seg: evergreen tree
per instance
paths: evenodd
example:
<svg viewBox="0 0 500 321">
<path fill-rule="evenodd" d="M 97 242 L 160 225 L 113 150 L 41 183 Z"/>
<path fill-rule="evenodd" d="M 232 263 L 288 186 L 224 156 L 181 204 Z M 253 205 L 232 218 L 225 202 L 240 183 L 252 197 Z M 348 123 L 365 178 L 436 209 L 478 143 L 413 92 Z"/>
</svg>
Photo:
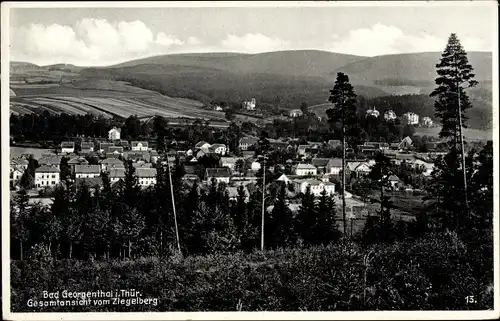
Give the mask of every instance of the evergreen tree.
<svg viewBox="0 0 500 321">
<path fill-rule="evenodd" d="M 342 142 L 342 180 L 341 184 L 342 202 L 342 214 L 344 230 L 344 235 L 346 232 L 345 194 L 345 190 L 346 154 L 345 156 L 346 142 L 352 146 L 356 146 L 361 138 L 361 133 L 359 123 L 359 119 L 356 108 L 356 95 L 347 75 L 339 72 L 334 87 L 330 92 L 331 94 L 329 100 L 334 106 L 326 111 L 331 129 L 339 131 Z"/>
<path fill-rule="evenodd" d="M 282 186 L 279 191 L 278 196 L 274 202 L 274 206 L 265 226 L 266 226 L 266 231 L 265 236 L 267 240 L 265 244 L 270 244 L 270 247 L 284 247 L 293 245 L 295 243 L 296 239 L 294 231 L 293 217 L 286 198 L 286 187 Z"/>
<path fill-rule="evenodd" d="M 435 109 L 435 115 L 440 119 L 442 126 L 440 133 L 440 137 L 449 138 L 451 147 L 450 156 L 461 156 L 461 162 L 457 165 L 461 167 L 463 189 L 461 189 L 464 200 L 464 213 L 460 215 L 469 215 L 466 171 L 464 145 L 462 132 L 462 128 L 466 126 L 466 111 L 472 107 L 465 89 L 475 86 L 478 82 L 474 80 L 473 67 L 468 63 L 467 55 L 456 35 L 452 33 L 449 38 L 445 49 L 442 54 L 440 63 L 436 65 L 438 77 L 437 76 L 436 81 L 437 88 L 429 95 L 436 98 L 434 105 Z M 454 152 L 455 148 L 460 152 Z"/>
<path fill-rule="evenodd" d="M 65 156 L 64 155 L 61 159 L 60 166 L 60 180 L 63 181 L 71 177 L 71 169 L 69 165 L 68 164 L 69 158 Z"/>
<path fill-rule="evenodd" d="M 166 129 L 168 122 L 164 117 L 160 116 L 155 116 L 153 120 L 153 131 L 156 136 L 156 143 L 157 147 L 156 148 L 159 154 L 163 153 L 166 149 L 165 142 L 166 133 Z"/>
<path fill-rule="evenodd" d="M 335 201 L 332 195 L 327 194 L 326 190 L 323 190 L 319 198 L 317 205 L 317 216 L 318 218 L 315 225 L 314 234 L 313 232 L 315 238 L 314 243 L 317 244 L 327 244 L 338 241 L 341 236 L 341 232 L 340 232 L 335 218 L 336 214 L 336 208 Z"/>
<path fill-rule="evenodd" d="M 24 189 L 27 190 L 33 188 L 35 184 L 34 180 L 35 172 L 35 171 L 38 166 L 38 161 L 31 156 L 28 159 L 28 166 L 26 170 L 24 172 L 20 179 L 19 185 Z"/>
<path fill-rule="evenodd" d="M 135 174 L 136 171 L 134 166 L 132 160 L 128 160 L 125 165 L 124 191 L 123 198 L 124 203 L 130 206 L 136 206 L 137 202 L 137 197 L 139 193 L 139 189 L 137 176 Z"/>
<path fill-rule="evenodd" d="M 127 252 L 127 257 L 131 258 L 132 249 L 134 245 L 138 242 L 139 236 L 144 228 L 144 218 L 141 214 L 136 208 L 125 205 L 127 204 L 122 204 L 121 209 L 122 214 L 119 221 L 120 223 L 120 228 L 122 239 L 126 244 Z"/>
<path fill-rule="evenodd" d="M 296 221 L 295 228 L 296 234 L 302 238 L 305 244 L 313 244 L 317 236 L 315 233 L 316 226 L 318 222 L 318 217 L 320 214 L 316 207 L 315 203 L 315 199 L 314 195 L 310 192 L 310 187 L 308 186 L 305 193 L 303 194 Z"/>
<path fill-rule="evenodd" d="M 28 225 L 30 218 L 30 207 L 28 203 L 29 199 L 26 190 L 21 190 L 18 194 L 14 199 L 14 204 L 11 205 L 10 215 L 11 225 L 11 238 L 19 243 L 19 259 L 23 261 L 24 253 L 24 246 L 28 240 L 30 232 Z"/>
<path fill-rule="evenodd" d="M 471 179 L 471 184 L 470 188 L 471 192 L 471 202 L 474 216 L 471 223 L 479 233 L 491 233 L 493 224 L 493 159 L 493 141 L 488 141 L 482 150 L 478 154 L 477 156 L 471 155 L 474 159 L 475 167 Z"/>
</svg>

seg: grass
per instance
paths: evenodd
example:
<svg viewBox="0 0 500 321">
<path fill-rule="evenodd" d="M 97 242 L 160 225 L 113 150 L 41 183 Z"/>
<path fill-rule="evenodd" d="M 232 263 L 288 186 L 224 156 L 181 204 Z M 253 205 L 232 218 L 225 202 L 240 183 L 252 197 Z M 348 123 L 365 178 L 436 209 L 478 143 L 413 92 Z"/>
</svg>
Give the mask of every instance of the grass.
<svg viewBox="0 0 500 321">
<path fill-rule="evenodd" d="M 492 130 L 486 130 L 469 128 L 465 128 L 463 131 L 465 138 L 469 140 L 493 140 Z M 426 128 L 420 127 L 415 129 L 415 134 L 417 135 L 428 136 L 439 137 L 440 127 Z"/>
<path fill-rule="evenodd" d="M 48 149 L 38 148 L 20 147 L 16 146 L 10 146 L 10 158 L 15 158 L 19 157 L 23 154 L 33 154 L 35 159 L 39 159 L 41 158 L 43 154 L 54 154 L 52 150 Z"/>
</svg>

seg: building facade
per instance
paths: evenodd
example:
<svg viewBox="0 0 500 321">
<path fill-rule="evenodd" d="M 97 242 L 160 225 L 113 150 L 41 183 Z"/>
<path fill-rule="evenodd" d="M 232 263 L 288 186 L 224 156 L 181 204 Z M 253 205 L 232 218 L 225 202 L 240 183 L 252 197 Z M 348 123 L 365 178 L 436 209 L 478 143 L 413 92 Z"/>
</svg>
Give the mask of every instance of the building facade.
<svg viewBox="0 0 500 321">
<path fill-rule="evenodd" d="M 35 184 L 36 188 L 54 187 L 60 183 L 60 171 L 58 167 L 52 166 L 43 165 L 35 170 Z"/>
</svg>

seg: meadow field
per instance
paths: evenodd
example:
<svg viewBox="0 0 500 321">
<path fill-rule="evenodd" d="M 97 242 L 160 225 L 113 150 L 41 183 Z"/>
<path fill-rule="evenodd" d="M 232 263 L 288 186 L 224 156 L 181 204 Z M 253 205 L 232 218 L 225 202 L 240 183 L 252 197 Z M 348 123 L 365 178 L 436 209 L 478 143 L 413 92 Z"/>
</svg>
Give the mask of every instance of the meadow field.
<svg viewBox="0 0 500 321">
<path fill-rule="evenodd" d="M 136 115 L 141 118 L 157 115 L 172 118 L 196 118 L 216 120 L 224 120 L 224 112 L 203 109 L 204 104 L 195 100 L 183 98 L 174 98 L 162 95 L 157 92 L 132 86 L 128 82 L 108 80 L 77 79 L 69 83 L 25 84 L 19 83 L 11 84 L 11 90 L 14 94 L 10 101 L 10 110 L 12 114 L 22 115 L 47 111 L 52 114 L 58 114 L 65 113 L 73 115 L 79 115 L 90 114 L 107 118 L 116 117 L 126 118 L 132 115 Z"/>
</svg>

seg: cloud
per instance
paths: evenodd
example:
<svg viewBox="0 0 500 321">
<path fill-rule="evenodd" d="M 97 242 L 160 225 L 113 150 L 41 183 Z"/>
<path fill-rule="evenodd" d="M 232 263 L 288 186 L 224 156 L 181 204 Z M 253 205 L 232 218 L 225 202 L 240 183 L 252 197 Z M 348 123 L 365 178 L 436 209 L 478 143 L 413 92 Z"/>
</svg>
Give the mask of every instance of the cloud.
<svg viewBox="0 0 500 321">
<path fill-rule="evenodd" d="M 11 60 L 17 60 L 28 61 L 40 64 L 48 64 L 64 62 L 80 65 L 107 65 L 150 55 L 168 53 L 167 49 L 173 46 L 197 45 L 201 43 L 197 38 L 191 37 L 184 41 L 164 32 L 155 33 L 143 22 L 138 20 L 129 22 L 128 21 L 110 22 L 105 19 L 83 18 L 72 26 L 55 24 L 50 25 L 36 24 L 14 28 L 12 28 L 10 37 L 11 41 Z"/>
<path fill-rule="evenodd" d="M 327 49 L 334 52 L 358 55 L 369 56 L 415 52 L 442 51 L 446 45 L 447 39 L 423 33 L 419 34 L 406 34 L 400 29 L 394 26 L 389 26 L 382 24 L 376 24 L 368 28 L 364 28 L 352 30 L 343 38 L 338 35 L 334 35 L 332 43 L 326 44 Z M 466 50 L 486 50 L 486 44 L 481 39 L 475 38 L 466 38 L 461 41 Z"/>
<path fill-rule="evenodd" d="M 174 36 L 172 35 L 168 35 L 162 32 L 160 32 L 157 36 L 155 43 L 166 47 L 169 47 L 173 45 L 182 45 L 185 43 Z"/>
<path fill-rule="evenodd" d="M 238 36 L 233 34 L 228 35 L 221 43 L 222 48 L 229 51 L 246 52 L 253 53 L 288 49 L 290 46 L 290 42 L 279 38 L 272 38 L 267 36 L 260 33 L 248 33 L 242 36 Z"/>
</svg>

